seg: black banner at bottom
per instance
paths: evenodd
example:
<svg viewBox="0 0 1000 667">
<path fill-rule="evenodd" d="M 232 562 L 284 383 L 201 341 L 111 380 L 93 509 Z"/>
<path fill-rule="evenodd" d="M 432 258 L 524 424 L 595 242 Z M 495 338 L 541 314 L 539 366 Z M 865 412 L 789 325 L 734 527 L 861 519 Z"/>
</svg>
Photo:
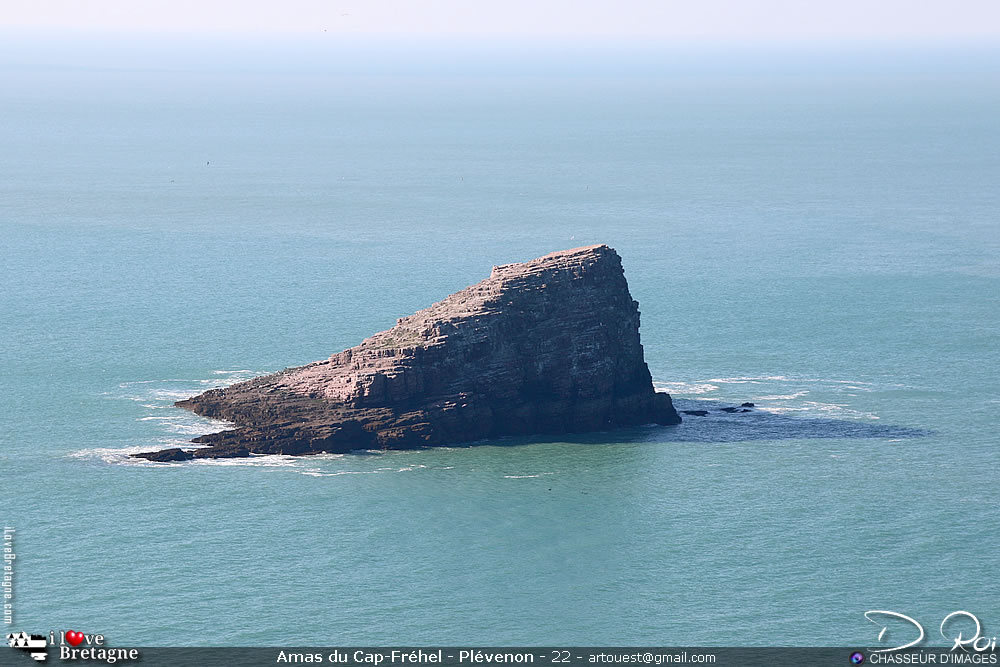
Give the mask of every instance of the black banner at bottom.
<svg viewBox="0 0 1000 667">
<path fill-rule="evenodd" d="M 135 647 L 137 648 L 48 646 L 41 648 L 0 647 L 0 665 L 46 664 L 107 665 L 154 667 L 269 667 L 285 665 L 339 665 L 343 667 L 422 667 L 427 665 L 454 667 L 505 667 L 515 665 L 533 665 L 545 667 L 598 667 L 602 666 L 659 667 L 709 665 L 723 667 L 839 667 L 854 665 L 1000 665 L 997 652 L 991 650 L 982 652 L 928 648 L 883 652 L 860 648 L 802 647 L 505 647 L 409 647 L 387 648 L 363 647 Z"/>
</svg>

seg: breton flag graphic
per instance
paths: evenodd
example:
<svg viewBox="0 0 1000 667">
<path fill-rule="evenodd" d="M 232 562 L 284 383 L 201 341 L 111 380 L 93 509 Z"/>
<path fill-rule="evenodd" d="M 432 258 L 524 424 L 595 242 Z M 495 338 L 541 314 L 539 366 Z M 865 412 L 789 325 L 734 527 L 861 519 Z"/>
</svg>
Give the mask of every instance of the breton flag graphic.
<svg viewBox="0 0 1000 667">
<path fill-rule="evenodd" d="M 29 635 L 23 631 L 18 633 L 11 633 L 7 634 L 8 646 L 12 648 L 27 650 L 36 661 L 45 661 L 47 657 L 46 646 L 47 648 L 47 639 L 42 635 Z"/>
</svg>

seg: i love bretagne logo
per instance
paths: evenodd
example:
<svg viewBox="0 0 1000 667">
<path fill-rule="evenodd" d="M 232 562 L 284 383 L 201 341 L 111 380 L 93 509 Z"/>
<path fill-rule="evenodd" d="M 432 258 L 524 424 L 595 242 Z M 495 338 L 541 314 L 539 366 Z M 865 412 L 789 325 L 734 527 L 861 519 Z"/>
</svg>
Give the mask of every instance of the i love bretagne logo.
<svg viewBox="0 0 1000 667">
<path fill-rule="evenodd" d="M 45 662 L 49 656 L 48 648 L 57 648 L 59 660 L 91 660 L 114 664 L 120 661 L 141 659 L 139 649 L 115 648 L 105 646 L 105 635 L 96 633 L 90 634 L 75 630 L 58 631 L 49 631 L 48 636 L 31 634 L 23 632 L 7 634 L 9 647 L 26 651 L 38 662 Z"/>
</svg>

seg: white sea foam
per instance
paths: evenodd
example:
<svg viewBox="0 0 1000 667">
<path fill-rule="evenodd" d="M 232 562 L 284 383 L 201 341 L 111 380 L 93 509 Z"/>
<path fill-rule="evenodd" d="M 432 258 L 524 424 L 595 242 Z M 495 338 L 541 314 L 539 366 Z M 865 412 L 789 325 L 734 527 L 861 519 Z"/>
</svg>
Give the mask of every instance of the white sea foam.
<svg viewBox="0 0 1000 667">
<path fill-rule="evenodd" d="M 249 457 L 227 458 L 209 458 L 170 462 L 156 462 L 129 456 L 138 453 L 178 447 L 185 449 L 198 449 L 202 447 L 186 441 L 162 440 L 154 444 L 149 444 L 119 448 L 89 448 L 70 453 L 67 457 L 83 460 L 98 460 L 108 464 L 142 466 L 170 466 L 174 467 L 186 465 L 243 467 L 286 468 L 300 467 L 309 463 L 305 458 L 282 455 L 253 455 Z M 304 472 L 319 472 L 316 468 Z M 341 474 L 339 473 L 322 473 L 325 474 Z"/>
<path fill-rule="evenodd" d="M 299 457 L 295 457 L 284 455 L 252 455 L 248 457 L 226 458 L 210 458 L 196 459 L 186 462 L 193 465 L 208 466 L 268 467 L 279 467 L 284 468 L 298 466 L 303 463 Z"/>
<path fill-rule="evenodd" d="M 755 383 L 779 381 L 792 381 L 792 379 L 782 376 L 741 376 L 739 377 L 715 378 L 708 379 L 707 382 L 727 384 L 736 384 Z M 811 380 L 803 380 L 806 381 L 813 381 Z"/>
<path fill-rule="evenodd" d="M 794 377 L 775 374 L 722 377 L 673 383 L 663 382 L 653 382 L 657 388 L 670 388 L 671 392 L 690 401 L 701 401 L 716 402 L 720 400 L 728 400 L 737 403 L 748 401 L 756 403 L 756 413 L 796 414 L 806 416 L 877 420 L 877 415 L 853 407 L 847 402 L 825 402 L 806 398 L 819 398 L 833 393 L 839 398 L 850 399 L 857 398 L 850 390 L 868 393 L 872 393 L 881 389 L 898 388 L 894 385 L 878 385 L 860 380 L 830 379 L 811 377 Z M 707 397 L 700 397 L 696 394 L 705 394 L 708 387 L 715 393 Z M 749 416 L 740 412 L 742 418 Z"/>
<path fill-rule="evenodd" d="M 213 432 L 217 432 L 221 430 L 227 430 L 225 426 L 208 426 L 198 423 L 181 423 L 173 422 L 166 425 L 167 430 L 173 433 L 195 436 L 198 436 Z"/>
<path fill-rule="evenodd" d="M 156 422 L 164 429 L 173 433 L 198 435 L 223 430 L 231 429 L 236 426 L 228 421 L 203 417 L 179 409 L 168 414 L 162 414 L 148 415 L 137 418 L 137 421 L 146 422 Z"/>
<path fill-rule="evenodd" d="M 189 398 L 198 393 L 197 390 L 193 391 L 186 389 L 155 389 L 147 396 L 150 398 L 173 401 L 182 400 Z"/>
<path fill-rule="evenodd" d="M 67 457 L 82 460 L 100 461 L 107 464 L 144 466 L 167 465 L 181 465 L 177 462 L 165 463 L 152 462 L 145 459 L 133 458 L 129 455 L 149 451 L 157 447 L 143 446 L 133 446 L 122 448 L 89 448 L 69 453 Z"/>
<path fill-rule="evenodd" d="M 140 401 L 167 401 L 172 402 L 196 395 L 208 389 L 225 387 L 240 381 L 250 379 L 264 373 L 245 369 L 239 370 L 217 370 L 211 372 L 218 377 L 197 379 L 173 378 L 154 380 L 138 380 L 120 383 L 118 388 L 128 390 L 125 394 L 116 394 L 112 392 L 105 392 L 108 396 Z"/>
<path fill-rule="evenodd" d="M 878 416 L 872 413 L 852 409 L 845 405 L 812 401 L 806 401 L 799 405 L 775 406 L 758 406 L 762 411 L 780 414 L 795 413 L 827 417 L 878 420 Z"/>
<path fill-rule="evenodd" d="M 724 378 L 711 378 L 704 381 L 711 383 L 735 384 L 754 383 L 776 382 L 815 383 L 859 385 L 867 385 L 871 383 L 853 380 L 841 380 L 814 378 L 797 378 L 780 375 L 773 375 L 771 376 L 744 376 Z"/>
<path fill-rule="evenodd" d="M 71 453 L 72 458 L 98 460 L 112 464 L 145 465 L 183 465 L 188 462 L 162 463 L 130 458 L 129 454 L 178 447 L 188 449 L 198 447 L 189 441 L 191 437 L 234 428 L 234 424 L 226 421 L 202 417 L 174 406 L 176 401 L 192 397 L 210 388 L 219 388 L 262 374 L 248 369 L 211 371 L 216 377 L 208 379 L 173 378 L 150 380 L 137 380 L 119 383 L 119 390 L 101 394 L 112 399 L 135 401 L 144 411 L 135 420 L 148 424 L 147 429 L 153 429 L 153 433 L 145 433 L 138 438 L 135 445 L 127 448 L 94 448 Z M 203 465 L 253 465 L 264 466 L 287 465 L 278 459 L 255 457 L 249 459 L 202 459 L 191 462 Z"/>
<path fill-rule="evenodd" d="M 755 400 L 792 400 L 809 394 L 809 390 L 803 390 L 795 393 L 783 395 L 772 395 L 755 397 Z"/>
<path fill-rule="evenodd" d="M 336 453 L 319 453 L 321 454 L 311 455 L 308 460 L 314 461 L 337 460 L 343 459 L 347 455 Z"/>
<path fill-rule="evenodd" d="M 666 391 L 671 394 L 684 395 L 692 395 L 703 394 L 718 390 L 719 386 L 705 382 L 697 383 L 657 381 L 653 383 L 655 389 Z"/>
<path fill-rule="evenodd" d="M 394 473 L 409 472 L 427 468 L 425 464 L 413 464 L 401 467 L 393 466 L 384 466 L 369 470 L 334 470 L 314 465 L 318 462 L 331 461 L 342 459 L 346 456 L 342 454 L 322 454 L 305 457 L 296 457 L 293 462 L 309 466 L 295 472 L 305 475 L 315 477 L 326 477 L 348 475 Z M 381 454 L 412 454 L 414 451 L 400 451 L 384 452 L 377 450 Z"/>
</svg>

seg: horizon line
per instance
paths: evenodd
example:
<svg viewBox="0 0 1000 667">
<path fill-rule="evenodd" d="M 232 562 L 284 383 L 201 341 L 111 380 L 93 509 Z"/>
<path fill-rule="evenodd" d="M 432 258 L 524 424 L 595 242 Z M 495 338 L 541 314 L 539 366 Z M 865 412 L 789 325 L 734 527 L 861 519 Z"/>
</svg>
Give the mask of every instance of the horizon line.
<svg viewBox="0 0 1000 667">
<path fill-rule="evenodd" d="M 992 34 L 980 33 L 945 35 L 804 35 L 800 36 L 668 35 L 550 34 L 526 34 L 439 32 L 356 32 L 317 30 L 185 30 L 167 29 L 163 30 L 65 27 L 20 27 L 7 25 L 0 27 L 0 34 L 5 40 L 29 41 L 40 38 L 85 40 L 94 39 L 127 42 L 132 40 L 197 41 L 220 39 L 232 42 L 257 41 L 273 44 L 304 40 L 313 43 L 343 44 L 401 42 L 411 45 L 430 45 L 437 46 L 470 44 L 480 46 L 555 46 L 655 48 L 659 49 L 688 48 L 736 49 L 745 48 L 886 48 L 982 48 L 987 47 L 1000 48 L 1000 33 Z"/>
</svg>

